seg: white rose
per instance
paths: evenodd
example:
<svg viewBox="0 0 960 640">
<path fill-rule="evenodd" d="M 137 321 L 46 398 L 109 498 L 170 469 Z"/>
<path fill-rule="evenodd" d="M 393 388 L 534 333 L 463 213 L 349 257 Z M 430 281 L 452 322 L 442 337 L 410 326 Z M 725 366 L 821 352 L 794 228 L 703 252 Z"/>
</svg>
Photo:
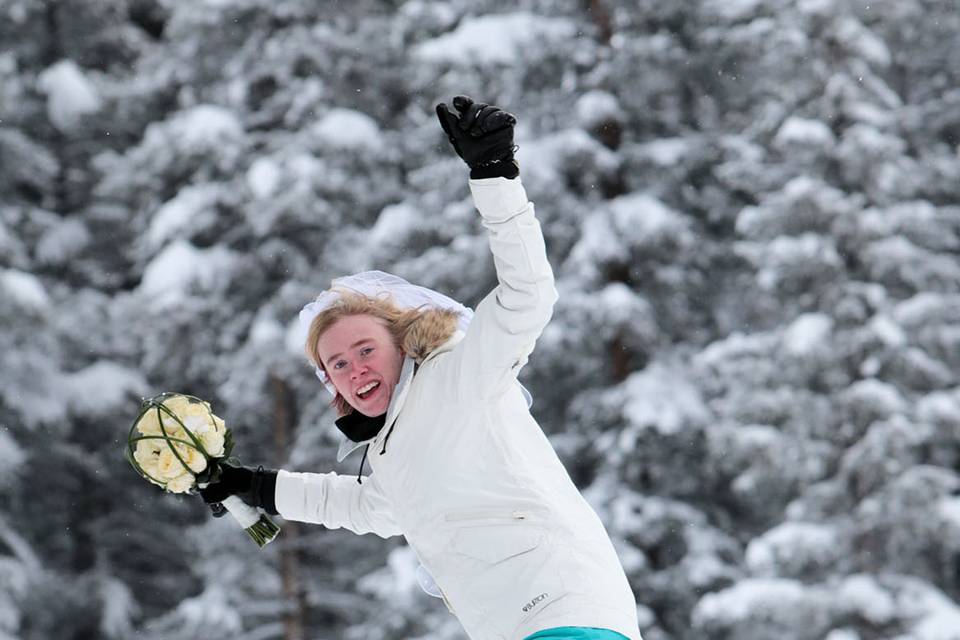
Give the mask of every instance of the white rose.
<svg viewBox="0 0 960 640">
<path fill-rule="evenodd" d="M 201 442 L 208 455 L 215 457 L 220 457 L 224 455 L 224 448 L 225 440 L 223 432 L 210 430 L 200 435 Z"/>
<path fill-rule="evenodd" d="M 174 438 L 189 440 L 189 439 L 184 430 L 183 419 L 178 415 L 176 418 L 164 412 L 162 418 L 163 428 L 167 435 Z"/>
<path fill-rule="evenodd" d="M 202 472 L 207 466 L 206 458 L 200 451 L 193 447 L 180 444 L 174 445 L 176 452 L 168 446 L 161 450 L 158 461 L 158 471 L 161 478 L 170 479 L 188 471 L 194 473 Z"/>
<path fill-rule="evenodd" d="M 159 456 L 161 452 L 162 440 L 138 440 L 134 454 L 134 458 L 144 472 L 153 478 L 159 478 Z"/>
<path fill-rule="evenodd" d="M 189 439 L 178 421 L 161 409 L 155 408 L 151 408 L 141 417 L 137 424 L 137 430 L 144 435 L 163 435 L 164 431 L 170 438 Z"/>
<path fill-rule="evenodd" d="M 161 435 L 160 423 L 157 414 L 157 409 L 151 408 L 142 415 L 137 424 L 137 429 L 141 434 L 148 435 Z"/>
<path fill-rule="evenodd" d="M 183 421 L 192 416 L 201 416 L 206 417 L 210 415 L 210 407 L 208 403 L 194 400 L 182 395 L 175 395 L 164 399 L 163 405 Z"/>
<path fill-rule="evenodd" d="M 170 480 L 166 484 L 166 490 L 173 493 L 186 493 L 194 486 L 195 480 L 193 474 L 186 472 Z"/>
<path fill-rule="evenodd" d="M 164 407 L 176 415 L 177 420 L 172 416 L 164 412 L 163 416 L 164 426 L 170 436 L 189 442 L 194 442 L 185 430 L 199 438 L 205 433 L 216 428 L 217 417 L 212 414 L 209 403 L 190 399 L 182 395 L 176 395 L 167 398 L 163 402 Z"/>
<path fill-rule="evenodd" d="M 177 445 L 177 451 L 186 463 L 192 473 L 201 473 L 207 466 L 206 458 L 201 451 L 193 446 Z"/>
<path fill-rule="evenodd" d="M 158 477 L 165 480 L 169 480 L 178 476 L 186 470 L 174 454 L 173 450 L 166 445 L 160 452 L 158 459 L 157 470 Z"/>
</svg>

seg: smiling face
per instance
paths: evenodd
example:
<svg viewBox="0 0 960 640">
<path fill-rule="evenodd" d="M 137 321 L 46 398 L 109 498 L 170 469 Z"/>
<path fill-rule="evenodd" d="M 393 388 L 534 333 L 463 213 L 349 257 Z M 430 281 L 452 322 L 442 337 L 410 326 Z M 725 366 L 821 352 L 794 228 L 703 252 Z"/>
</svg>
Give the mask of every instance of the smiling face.
<svg viewBox="0 0 960 640">
<path fill-rule="evenodd" d="M 403 352 L 394 342 L 390 333 L 381 320 L 369 315 L 351 315 L 339 319 L 319 336 L 316 350 L 327 375 L 339 393 L 354 409 L 367 416 L 374 417 L 385 413 L 400 375 L 403 359 Z"/>
</svg>

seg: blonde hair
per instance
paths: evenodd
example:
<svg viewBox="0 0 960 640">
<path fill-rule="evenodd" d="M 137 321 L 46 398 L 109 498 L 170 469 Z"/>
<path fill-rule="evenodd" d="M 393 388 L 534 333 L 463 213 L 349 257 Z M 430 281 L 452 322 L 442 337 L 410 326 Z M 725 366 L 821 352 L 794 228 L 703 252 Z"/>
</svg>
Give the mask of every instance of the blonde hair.
<svg viewBox="0 0 960 640">
<path fill-rule="evenodd" d="M 329 375 L 317 351 L 318 340 L 333 324 L 346 317 L 364 315 L 380 320 L 387 329 L 395 345 L 407 355 L 419 360 L 426 356 L 426 348 L 435 346 L 423 344 L 421 332 L 413 330 L 420 319 L 426 316 L 438 319 L 440 323 L 440 334 L 448 337 L 456 331 L 458 312 L 430 307 L 418 308 L 400 308 L 387 296 L 370 297 L 351 291 L 334 289 L 338 294 L 338 299 L 314 318 L 310 324 L 305 345 L 305 352 L 311 363 Z M 338 391 L 332 403 L 340 416 L 348 415 L 354 410 Z"/>
</svg>

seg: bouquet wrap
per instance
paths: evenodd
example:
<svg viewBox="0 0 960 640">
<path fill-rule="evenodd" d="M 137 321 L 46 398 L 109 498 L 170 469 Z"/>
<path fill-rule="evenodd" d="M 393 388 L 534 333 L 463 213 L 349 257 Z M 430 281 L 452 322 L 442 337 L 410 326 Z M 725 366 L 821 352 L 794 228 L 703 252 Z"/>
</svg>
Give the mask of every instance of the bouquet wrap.
<svg viewBox="0 0 960 640">
<path fill-rule="evenodd" d="M 217 479 L 220 474 L 219 462 L 228 459 L 233 447 L 232 436 L 224 421 L 213 413 L 209 403 L 189 395 L 167 392 L 145 400 L 129 432 L 125 456 L 136 471 L 145 479 L 171 493 L 192 493 Z M 221 503 L 261 548 L 274 539 L 279 532 L 279 528 L 265 513 L 244 503 L 235 496 L 230 496 Z"/>
</svg>

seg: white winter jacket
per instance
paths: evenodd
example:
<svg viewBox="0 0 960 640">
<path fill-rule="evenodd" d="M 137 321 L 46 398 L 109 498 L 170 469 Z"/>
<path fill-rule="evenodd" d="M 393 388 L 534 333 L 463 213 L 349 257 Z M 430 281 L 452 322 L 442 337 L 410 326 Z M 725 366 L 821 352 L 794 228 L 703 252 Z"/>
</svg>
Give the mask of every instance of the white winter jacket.
<svg viewBox="0 0 960 640">
<path fill-rule="evenodd" d="M 605 627 L 634 640 L 640 640 L 635 598 L 602 522 L 577 490 L 539 425 L 533 419 L 515 378 L 551 315 L 557 295 L 540 228 L 519 179 L 493 178 L 469 181 L 473 197 L 488 233 L 500 285 L 480 303 L 465 335 L 459 332 L 424 359 L 415 373 L 408 359 L 387 412 L 386 424 L 368 448 L 371 474 L 359 485 L 356 477 L 279 471 L 275 498 L 277 509 L 284 518 L 383 536 L 403 535 L 437 583 L 451 609 L 472 640 L 519 640 L 542 629 L 564 626 Z"/>
</svg>

